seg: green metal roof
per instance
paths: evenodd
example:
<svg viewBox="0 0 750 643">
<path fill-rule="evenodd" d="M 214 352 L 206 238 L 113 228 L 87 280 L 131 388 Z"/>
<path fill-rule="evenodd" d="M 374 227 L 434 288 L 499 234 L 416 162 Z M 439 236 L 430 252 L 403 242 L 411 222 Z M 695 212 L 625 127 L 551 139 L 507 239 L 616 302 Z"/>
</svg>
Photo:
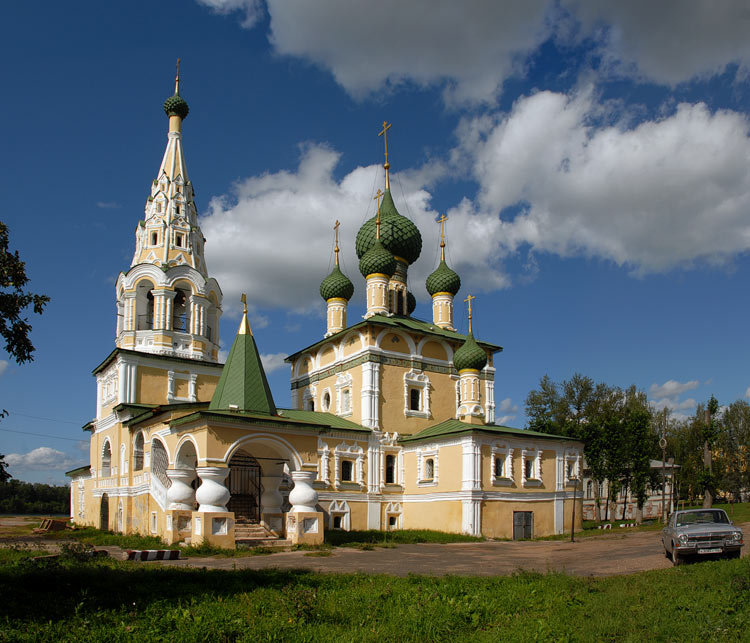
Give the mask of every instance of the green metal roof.
<svg viewBox="0 0 750 643">
<path fill-rule="evenodd" d="M 354 287 L 352 283 L 341 271 L 338 265 L 335 265 L 332 271 L 322 282 L 320 286 L 320 293 L 322 298 L 327 301 L 332 298 L 341 298 L 350 300 L 354 292 Z"/>
<path fill-rule="evenodd" d="M 280 425 L 290 428 L 317 431 L 341 430 L 370 433 L 370 429 L 329 413 L 286 409 L 279 409 L 277 415 L 269 415 L 261 413 L 242 411 L 212 410 L 201 410 L 170 421 L 170 427 L 176 427 L 203 419 L 216 419 L 239 423 L 260 424 L 267 425 L 271 424 Z"/>
<path fill-rule="evenodd" d="M 386 249 L 396 256 L 403 258 L 410 264 L 414 263 L 420 255 L 422 246 L 422 238 L 417 226 L 409 219 L 398 212 L 393 201 L 390 189 L 386 189 L 380 207 L 380 213 L 381 225 L 380 238 Z M 366 252 L 372 248 L 375 243 L 376 235 L 376 215 L 364 223 L 358 232 L 355 245 L 357 257 L 361 260 Z"/>
<path fill-rule="evenodd" d="M 460 372 L 465 369 L 469 369 L 480 370 L 484 368 L 487 362 L 487 355 L 484 349 L 479 346 L 473 336 L 473 332 L 469 332 L 464 343 L 454 354 L 453 360 L 455 368 Z"/>
<path fill-rule="evenodd" d="M 461 281 L 459 275 L 449 267 L 444 260 L 441 260 L 436 270 L 427 277 L 426 286 L 428 293 L 432 296 L 439 292 L 448 292 L 455 296 L 460 289 L 461 285 Z"/>
<path fill-rule="evenodd" d="M 542 433 L 528 430 L 496 425 L 480 425 L 463 422 L 457 419 L 450 419 L 425 429 L 415 434 L 399 438 L 401 442 L 410 442 L 438 438 L 452 435 L 475 432 L 481 432 L 502 435 L 509 435 L 526 437 L 530 438 L 572 441 L 580 441 L 569 437 Z"/>
<path fill-rule="evenodd" d="M 237 410 L 264 413 L 275 415 L 277 411 L 260 358 L 256 343 L 245 318 L 244 319 L 236 336 L 210 404 L 209 410 L 231 410 L 234 406 Z"/>
<path fill-rule="evenodd" d="M 396 315 L 389 317 L 381 315 L 374 315 L 368 319 L 349 327 L 330 337 L 326 338 L 287 357 L 285 361 L 290 362 L 304 352 L 316 349 L 336 338 L 338 334 L 365 327 L 368 324 L 393 327 L 451 340 L 457 343 L 463 343 L 467 336 L 457 332 L 443 329 L 431 323 L 411 317 Z M 494 353 L 502 351 L 502 347 L 483 341 L 477 341 L 476 343 Z"/>
<path fill-rule="evenodd" d="M 84 473 L 90 473 L 91 468 L 90 465 L 85 465 L 65 472 L 65 475 L 71 477 Z"/>
</svg>

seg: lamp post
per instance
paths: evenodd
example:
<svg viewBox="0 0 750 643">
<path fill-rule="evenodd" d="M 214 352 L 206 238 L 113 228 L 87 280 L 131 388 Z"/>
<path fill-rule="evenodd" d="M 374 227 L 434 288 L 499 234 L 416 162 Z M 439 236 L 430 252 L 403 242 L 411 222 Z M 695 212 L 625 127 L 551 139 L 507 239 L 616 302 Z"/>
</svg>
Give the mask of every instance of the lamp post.
<svg viewBox="0 0 750 643">
<path fill-rule="evenodd" d="M 575 542 L 574 538 L 575 528 L 575 514 L 577 495 L 578 477 L 573 478 L 573 482 L 574 490 L 572 511 L 571 526 L 571 542 Z"/>
<path fill-rule="evenodd" d="M 662 450 L 662 523 L 666 523 L 667 516 L 666 515 L 666 451 L 667 441 L 665 437 L 664 430 L 658 444 Z"/>
</svg>

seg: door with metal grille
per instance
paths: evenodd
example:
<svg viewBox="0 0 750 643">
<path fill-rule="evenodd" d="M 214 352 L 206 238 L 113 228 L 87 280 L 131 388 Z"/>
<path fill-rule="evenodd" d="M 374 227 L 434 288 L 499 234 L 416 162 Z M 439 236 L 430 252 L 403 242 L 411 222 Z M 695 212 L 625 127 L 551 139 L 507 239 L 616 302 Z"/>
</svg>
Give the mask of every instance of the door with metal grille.
<svg viewBox="0 0 750 643">
<path fill-rule="evenodd" d="M 524 539 L 529 539 L 533 537 L 533 512 L 529 511 L 513 511 L 513 540 Z"/>
<path fill-rule="evenodd" d="M 236 520 L 242 522 L 260 522 L 261 514 L 260 498 L 261 494 L 261 469 L 257 460 L 245 451 L 240 450 L 234 454 L 229 463 L 230 472 L 228 479 L 228 486 L 231 496 L 227 506 L 228 511 L 234 512 Z"/>
</svg>

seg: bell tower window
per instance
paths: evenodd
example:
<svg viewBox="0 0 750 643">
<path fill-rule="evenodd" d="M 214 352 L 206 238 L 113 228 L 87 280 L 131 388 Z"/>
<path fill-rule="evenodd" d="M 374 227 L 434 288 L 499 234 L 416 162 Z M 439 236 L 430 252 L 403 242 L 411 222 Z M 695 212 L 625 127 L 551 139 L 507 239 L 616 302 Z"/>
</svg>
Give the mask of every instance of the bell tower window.
<svg viewBox="0 0 750 643">
<path fill-rule="evenodd" d="M 152 232 L 151 235 L 151 245 L 155 247 L 158 243 L 158 232 Z"/>
<path fill-rule="evenodd" d="M 183 247 L 183 235 L 179 233 L 175 235 L 175 245 L 178 247 Z M 179 207 L 178 209 L 178 214 L 179 212 Z"/>
</svg>

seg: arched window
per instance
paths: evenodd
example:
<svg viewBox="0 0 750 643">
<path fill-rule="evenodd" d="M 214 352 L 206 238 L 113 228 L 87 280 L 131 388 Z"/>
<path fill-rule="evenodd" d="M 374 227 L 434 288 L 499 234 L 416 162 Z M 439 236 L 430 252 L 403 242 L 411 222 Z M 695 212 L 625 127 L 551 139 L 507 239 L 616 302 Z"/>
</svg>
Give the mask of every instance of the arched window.
<svg viewBox="0 0 750 643">
<path fill-rule="evenodd" d="M 136 330 L 153 330 L 154 306 L 154 299 L 151 291 L 154 287 L 153 283 L 148 280 L 141 280 L 136 287 Z"/>
<path fill-rule="evenodd" d="M 385 462 L 385 480 L 386 484 L 394 484 L 396 480 L 396 456 L 392 455 L 386 455 Z"/>
<path fill-rule="evenodd" d="M 136 471 L 142 470 L 144 465 L 144 438 L 142 432 L 138 432 L 135 437 L 134 441 L 133 462 L 133 470 Z"/>
<path fill-rule="evenodd" d="M 107 477 L 111 476 L 111 461 L 112 455 L 109 440 L 106 440 L 102 452 L 101 477 Z"/>
<path fill-rule="evenodd" d="M 587 483 L 586 488 L 586 498 L 589 499 L 593 497 L 593 481 L 589 480 Z"/>
<path fill-rule="evenodd" d="M 169 465 L 168 456 L 165 448 L 161 442 L 157 440 L 152 440 L 151 447 L 151 469 L 152 477 L 158 479 L 165 488 L 171 487 L 171 481 L 167 476 L 166 471 Z"/>
<path fill-rule="evenodd" d="M 348 388 L 342 391 L 342 400 L 341 407 L 342 413 L 351 413 L 351 390 Z"/>
<path fill-rule="evenodd" d="M 190 292 L 182 288 L 177 288 L 173 303 L 173 313 L 172 326 L 173 330 L 188 332 L 190 331 L 189 322 L 189 304 Z"/>
<path fill-rule="evenodd" d="M 424 475 L 425 480 L 434 480 L 434 458 L 429 458 L 425 460 L 425 477 Z"/>
<path fill-rule="evenodd" d="M 119 473 L 120 475 L 124 475 L 127 471 L 126 460 L 126 448 L 125 444 L 122 444 L 120 450 Z"/>
</svg>

